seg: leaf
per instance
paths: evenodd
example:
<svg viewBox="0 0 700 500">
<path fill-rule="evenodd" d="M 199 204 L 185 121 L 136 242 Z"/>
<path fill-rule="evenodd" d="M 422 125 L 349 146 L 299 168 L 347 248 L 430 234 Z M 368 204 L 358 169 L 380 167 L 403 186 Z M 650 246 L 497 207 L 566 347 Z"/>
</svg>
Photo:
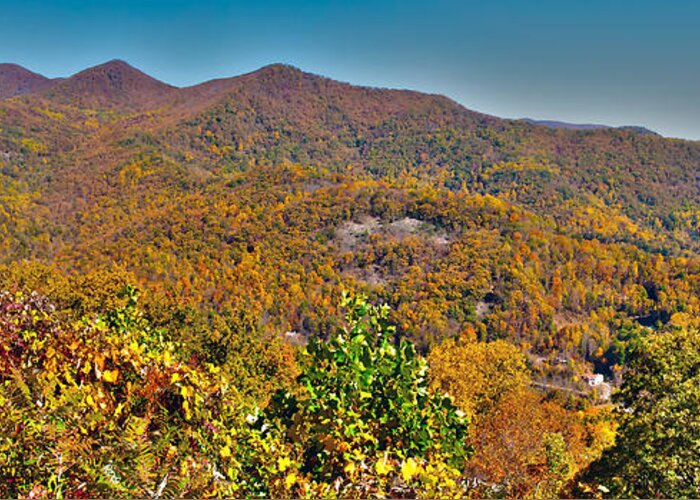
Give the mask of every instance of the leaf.
<svg viewBox="0 0 700 500">
<path fill-rule="evenodd" d="M 402 476 L 405 482 L 409 483 L 411 479 L 415 476 L 418 471 L 418 466 L 413 458 L 409 458 L 402 464 L 401 471 Z"/>
<path fill-rule="evenodd" d="M 297 477 L 296 474 L 292 472 L 286 476 L 285 483 L 286 489 L 290 489 L 297 481 Z"/>
<path fill-rule="evenodd" d="M 100 372 L 104 370 L 105 358 L 104 354 L 99 353 L 95 353 L 94 357 L 95 361 L 96 371 Z"/>
<path fill-rule="evenodd" d="M 278 468 L 280 472 L 284 472 L 291 465 L 292 461 L 287 457 L 280 457 L 278 460 Z"/>
<path fill-rule="evenodd" d="M 380 460 L 375 463 L 375 471 L 380 475 L 385 475 L 392 471 L 393 469 L 394 468 L 387 464 L 386 457 L 385 455 L 384 459 Z"/>
<path fill-rule="evenodd" d="M 106 370 L 102 375 L 102 379 L 106 382 L 111 383 L 115 383 L 117 380 L 119 373 L 118 369 L 115 369 L 111 370 Z"/>
<path fill-rule="evenodd" d="M 349 462 L 344 466 L 344 470 L 346 474 L 351 475 L 353 474 L 356 468 L 355 463 L 353 462 Z"/>
<path fill-rule="evenodd" d="M 118 417 L 120 415 L 124 408 L 124 402 L 121 403 L 120 402 L 114 411 L 114 415 Z"/>
</svg>

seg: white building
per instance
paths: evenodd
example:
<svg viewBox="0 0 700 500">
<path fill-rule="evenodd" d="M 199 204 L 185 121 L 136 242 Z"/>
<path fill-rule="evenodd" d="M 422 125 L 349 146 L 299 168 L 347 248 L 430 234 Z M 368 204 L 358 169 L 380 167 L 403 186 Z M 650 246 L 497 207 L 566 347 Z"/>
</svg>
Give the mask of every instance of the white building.
<svg viewBox="0 0 700 500">
<path fill-rule="evenodd" d="M 604 378 L 602 374 L 594 374 L 592 375 L 583 375 L 583 379 L 588 385 L 593 387 L 601 385 L 604 381 Z"/>
</svg>

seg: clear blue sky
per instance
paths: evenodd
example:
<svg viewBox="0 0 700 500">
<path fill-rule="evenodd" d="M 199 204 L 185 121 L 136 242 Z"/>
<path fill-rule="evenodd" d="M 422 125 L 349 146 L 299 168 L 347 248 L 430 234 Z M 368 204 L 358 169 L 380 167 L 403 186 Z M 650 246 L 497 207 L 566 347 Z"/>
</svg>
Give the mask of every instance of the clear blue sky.
<svg viewBox="0 0 700 500">
<path fill-rule="evenodd" d="M 47 76 L 65 76 L 113 58 L 124 59 L 157 78 L 181 86 L 249 71 L 274 62 L 285 62 L 309 71 L 357 84 L 405 88 L 445 94 L 472 109 L 504 117 L 528 117 L 623 125 L 644 125 L 668 136 L 700 139 L 700 1 L 696 0 L 320 0 L 241 1 L 229 0 L 0 0 L 0 62 L 15 62 Z"/>
</svg>

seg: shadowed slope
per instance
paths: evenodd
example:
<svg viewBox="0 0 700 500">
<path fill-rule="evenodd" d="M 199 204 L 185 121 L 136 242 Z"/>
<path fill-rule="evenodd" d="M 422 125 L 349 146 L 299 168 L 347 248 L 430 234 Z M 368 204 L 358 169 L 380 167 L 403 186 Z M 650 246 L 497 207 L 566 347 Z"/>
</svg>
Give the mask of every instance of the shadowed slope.
<svg viewBox="0 0 700 500">
<path fill-rule="evenodd" d="M 35 73 L 15 64 L 0 64 L 0 99 L 4 99 L 30 93 L 44 90 L 52 86 L 56 81 Z"/>
</svg>

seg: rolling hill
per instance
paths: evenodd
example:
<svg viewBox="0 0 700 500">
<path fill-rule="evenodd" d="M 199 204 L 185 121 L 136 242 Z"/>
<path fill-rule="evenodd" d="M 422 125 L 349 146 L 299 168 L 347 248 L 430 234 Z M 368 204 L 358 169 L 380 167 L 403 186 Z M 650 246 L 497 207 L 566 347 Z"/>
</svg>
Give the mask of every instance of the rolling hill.
<svg viewBox="0 0 700 500">
<path fill-rule="evenodd" d="M 620 324 L 668 322 L 674 313 L 693 311 L 697 301 L 687 276 L 679 289 L 675 280 L 697 258 L 700 191 L 697 180 L 700 144 L 640 133 L 635 129 L 555 130 L 469 111 L 446 97 L 409 91 L 357 87 L 275 64 L 245 75 L 178 89 L 158 81 L 120 61 L 112 61 L 61 80 L 37 80 L 36 88 L 0 101 L 0 153 L 2 261 L 11 266 L 24 261 L 45 263 L 71 273 L 114 264 L 134 274 L 139 283 L 168 293 L 177 301 L 234 311 L 262 329 L 324 333 L 332 329 L 332 298 L 343 288 L 362 289 L 393 304 L 401 330 L 426 346 L 476 324 L 488 338 L 506 337 L 538 354 L 561 352 L 609 368 L 620 359 L 603 353 L 624 350 L 614 333 Z"/>
</svg>

